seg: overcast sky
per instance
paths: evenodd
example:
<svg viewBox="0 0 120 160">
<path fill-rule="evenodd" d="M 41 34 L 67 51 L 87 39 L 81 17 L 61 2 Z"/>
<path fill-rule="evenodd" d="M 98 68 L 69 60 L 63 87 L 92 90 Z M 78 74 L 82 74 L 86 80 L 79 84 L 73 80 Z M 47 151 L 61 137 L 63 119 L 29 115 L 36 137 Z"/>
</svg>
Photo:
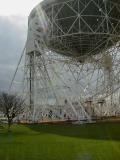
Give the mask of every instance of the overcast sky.
<svg viewBox="0 0 120 160">
<path fill-rule="evenodd" d="M 7 90 L 12 78 L 14 72 L 16 67 L 22 51 L 24 47 L 27 35 L 27 21 L 30 11 L 42 0 L 0 0 L 0 90 Z"/>
</svg>

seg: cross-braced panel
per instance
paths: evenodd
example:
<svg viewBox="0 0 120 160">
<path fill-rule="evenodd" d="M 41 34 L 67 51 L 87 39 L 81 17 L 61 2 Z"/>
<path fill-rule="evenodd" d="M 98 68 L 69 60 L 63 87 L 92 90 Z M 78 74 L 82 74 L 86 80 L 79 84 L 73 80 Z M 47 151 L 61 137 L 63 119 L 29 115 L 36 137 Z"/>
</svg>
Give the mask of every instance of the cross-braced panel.
<svg viewBox="0 0 120 160">
<path fill-rule="evenodd" d="M 48 23 L 49 23 L 49 36 L 47 37 L 48 45 L 50 48 L 60 53 L 65 54 L 71 56 L 82 56 L 86 54 L 95 48 L 98 48 L 91 53 L 92 54 L 96 54 L 98 53 L 105 48 L 106 44 L 108 44 L 108 49 L 112 44 L 110 43 L 112 42 L 107 43 L 110 38 L 116 42 L 119 41 L 120 27 L 120 3 L 116 1 L 115 3 L 114 0 L 109 1 L 101 0 L 71 0 L 67 1 L 65 0 L 58 3 L 58 1 L 57 0 L 53 2 L 55 3 L 49 2 L 49 5 L 43 3 L 41 6 L 46 15 Z"/>
</svg>

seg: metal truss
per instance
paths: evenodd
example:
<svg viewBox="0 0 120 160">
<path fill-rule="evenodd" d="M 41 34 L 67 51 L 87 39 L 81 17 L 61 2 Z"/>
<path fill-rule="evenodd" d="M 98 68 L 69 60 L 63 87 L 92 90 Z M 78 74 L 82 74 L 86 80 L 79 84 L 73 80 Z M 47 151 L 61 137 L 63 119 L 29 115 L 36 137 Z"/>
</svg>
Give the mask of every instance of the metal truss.
<svg viewBox="0 0 120 160">
<path fill-rule="evenodd" d="M 86 1 L 78 0 L 71 0 L 67 1 L 54 4 L 49 5 L 48 7 L 44 9 L 45 18 L 49 25 L 49 31 L 48 36 L 46 42 L 51 49 L 55 49 L 59 54 L 59 52 L 65 54 L 69 53 L 69 55 L 74 52 L 74 56 L 76 53 L 75 48 L 81 47 L 82 48 L 78 51 L 81 52 L 86 51 L 87 55 L 92 54 L 96 52 L 96 53 L 103 48 L 103 44 L 107 42 L 104 42 L 110 37 L 113 41 L 115 37 L 117 42 L 119 38 L 120 15 L 120 5 L 111 1 L 91 0 L 84 0 Z M 116 17 L 111 16 L 111 15 L 115 10 L 118 16 Z M 96 13 L 89 11 L 91 9 L 92 11 L 92 7 L 96 9 Z M 66 17 L 65 15 L 66 12 Z"/>
<path fill-rule="evenodd" d="M 24 74 L 23 87 L 23 95 L 25 95 L 28 106 L 25 112 L 24 118 L 35 122 L 42 121 L 78 120 L 79 121 L 85 120 L 90 121 L 94 117 L 111 116 L 120 115 L 120 108 L 119 104 L 120 100 L 120 47 L 119 40 L 120 36 L 118 32 L 120 24 L 120 17 L 116 18 L 110 17 L 110 14 L 115 8 L 120 16 L 120 6 L 117 4 L 110 1 L 106 5 L 106 1 L 96 0 L 70 0 L 64 2 L 53 4 L 43 11 L 39 5 L 33 10 L 37 13 L 33 16 L 31 14 L 29 19 L 28 38 L 26 46 Z M 87 54 L 79 57 L 66 56 L 65 52 L 75 52 L 71 49 L 80 45 L 84 50 L 88 46 Z M 99 14 L 100 15 L 85 14 L 86 9 L 90 6 L 95 6 Z M 68 17 L 62 16 L 64 8 L 72 14 Z M 70 21 L 70 24 L 63 27 L 60 24 L 61 21 Z M 90 25 L 89 21 L 86 21 L 86 17 L 94 20 L 96 25 Z M 100 49 L 104 44 L 104 50 Z M 12 87 L 15 76 L 14 77 L 11 85 Z M 49 16 L 47 11 L 47 10 L 49 10 Z M 77 6 L 75 11 L 75 6 Z"/>
<path fill-rule="evenodd" d="M 92 117 L 97 116 L 97 117 L 118 115 L 120 114 L 119 101 L 120 97 L 119 93 L 120 89 L 120 81 L 119 77 L 120 71 L 119 61 L 120 63 L 119 47 L 115 46 L 106 52 L 92 57 L 88 59 L 85 63 L 81 63 L 74 59 L 56 54 L 46 50 L 46 44 L 44 44 L 45 50 L 39 46 L 45 42 L 38 43 L 36 40 L 35 43 L 38 51 L 33 53 L 35 59 L 31 61 L 34 63 L 29 64 L 30 61 L 28 61 L 27 69 L 30 73 L 31 68 L 30 66 L 34 67 L 34 71 L 33 76 L 35 77 L 31 80 L 34 82 L 33 90 L 27 89 L 34 98 L 34 104 L 32 104 L 31 114 L 30 118 L 35 122 L 42 121 L 79 120 L 87 120 L 91 121 Z M 30 78 L 27 78 L 27 82 L 31 87 L 31 82 Z M 31 55 L 27 54 L 28 60 Z"/>
<path fill-rule="evenodd" d="M 46 10 L 49 10 L 49 15 L 46 14 L 49 20 L 49 22 L 51 26 L 51 35 L 54 38 L 58 37 L 62 37 L 70 35 L 83 34 L 107 34 L 115 36 L 119 36 L 117 28 L 117 26 L 118 28 L 120 23 L 119 16 L 118 14 L 118 18 L 111 17 L 110 14 L 113 10 L 114 8 L 120 15 L 120 5 L 111 1 L 108 2 L 99 0 L 86 0 L 82 1 L 78 0 L 70 0 L 68 1 L 67 1 L 55 4 L 49 6 Z M 90 10 L 90 13 L 85 13 L 86 9 L 90 6 L 95 7 L 97 11 L 98 14 L 94 15 Z M 66 24 L 66 28 L 62 28 L 59 23 L 62 19 L 65 23 L 66 22 L 68 18 L 70 22 L 71 22 L 68 27 Z M 97 20 L 97 25 L 90 25 L 90 23 L 86 21 L 86 17 L 88 17 L 94 19 L 96 22 Z M 72 14 L 67 17 L 64 17 L 64 14 L 62 14 L 64 8 Z M 112 26 L 112 30 L 108 27 L 111 26 Z M 75 10 L 74 6 L 77 6 L 76 10 Z M 74 25 L 77 23 L 77 26 Z M 115 23 L 114 27 L 113 24 L 113 23 Z M 81 26 L 84 24 L 84 27 Z"/>
</svg>

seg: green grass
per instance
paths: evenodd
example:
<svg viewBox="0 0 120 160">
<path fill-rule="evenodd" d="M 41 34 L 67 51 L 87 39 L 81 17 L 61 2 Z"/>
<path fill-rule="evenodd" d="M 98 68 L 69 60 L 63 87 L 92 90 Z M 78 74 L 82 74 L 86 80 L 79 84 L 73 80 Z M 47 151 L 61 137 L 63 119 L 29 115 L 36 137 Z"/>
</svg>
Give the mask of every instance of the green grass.
<svg viewBox="0 0 120 160">
<path fill-rule="evenodd" d="M 7 133 L 6 129 L 0 131 L 0 160 L 120 160 L 120 123 L 101 123 L 100 124 L 96 124 L 74 125 L 16 125 L 12 126 L 12 133 Z"/>
</svg>

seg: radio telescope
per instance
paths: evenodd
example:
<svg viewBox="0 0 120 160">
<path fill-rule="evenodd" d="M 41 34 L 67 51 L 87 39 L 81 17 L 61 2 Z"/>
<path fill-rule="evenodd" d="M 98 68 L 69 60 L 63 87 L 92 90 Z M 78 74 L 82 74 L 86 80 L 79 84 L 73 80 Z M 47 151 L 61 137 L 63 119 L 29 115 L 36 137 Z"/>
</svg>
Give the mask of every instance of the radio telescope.
<svg viewBox="0 0 120 160">
<path fill-rule="evenodd" d="M 25 48 L 25 67 L 24 90 L 28 98 L 27 98 L 31 114 L 33 119 L 42 121 L 43 120 L 90 120 L 94 117 L 109 116 L 113 116 L 120 113 L 120 108 L 119 104 L 120 100 L 120 41 L 120 2 L 116 0 L 53 0 L 45 0 L 33 9 L 29 17 L 28 24 L 28 36 Z"/>
</svg>

